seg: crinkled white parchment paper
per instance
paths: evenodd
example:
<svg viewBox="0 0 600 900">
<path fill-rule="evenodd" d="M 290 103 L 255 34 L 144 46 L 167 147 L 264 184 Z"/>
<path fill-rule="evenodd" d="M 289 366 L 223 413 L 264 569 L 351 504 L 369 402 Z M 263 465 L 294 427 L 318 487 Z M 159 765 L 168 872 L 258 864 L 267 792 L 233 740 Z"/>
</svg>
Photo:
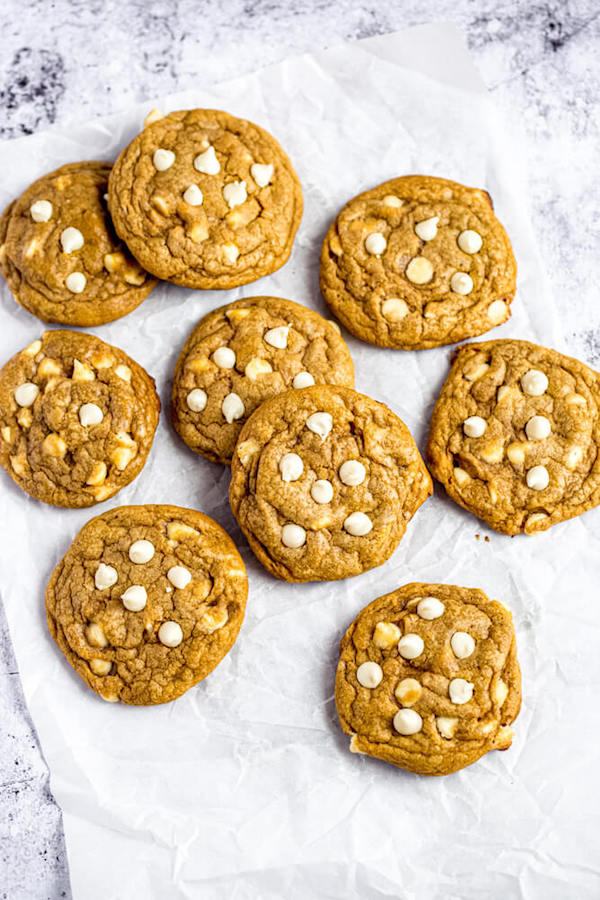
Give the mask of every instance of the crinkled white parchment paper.
<svg viewBox="0 0 600 900">
<path fill-rule="evenodd" d="M 514 136 L 502 128 L 456 31 L 440 25 L 297 58 L 236 81 L 157 100 L 163 110 L 212 105 L 258 122 L 274 134 L 292 157 L 304 187 L 306 210 L 291 260 L 279 273 L 234 292 L 201 294 L 163 283 L 136 312 L 95 332 L 129 352 L 156 377 L 165 408 L 148 465 L 135 482 L 107 503 L 87 512 L 53 509 L 28 498 L 2 474 L 2 593 L 27 700 L 63 813 L 75 900 L 126 898 L 223 898 L 272 900 L 514 897 L 564 900 L 599 896 L 597 826 L 600 658 L 598 598 L 600 512 L 595 511 L 539 536 L 510 538 L 495 534 L 446 499 L 440 488 L 417 514 L 392 559 L 381 568 L 346 582 L 292 586 L 266 576 L 249 551 L 227 507 L 228 470 L 191 454 L 172 432 L 168 412 L 171 371 L 187 333 L 204 312 L 240 296 L 275 293 L 327 313 L 318 291 L 318 252 L 327 225 L 346 199 L 399 173 L 426 172 L 488 188 L 512 239 L 519 264 L 519 289 L 512 320 L 491 336 L 528 338 L 567 349 L 560 338 L 560 311 L 550 295 L 529 225 Z M 116 505 L 143 502 L 191 505 L 213 516 L 233 534 L 249 567 L 250 591 L 246 620 L 235 648 L 210 677 L 175 703 L 151 709 L 104 704 L 76 677 L 46 633 L 43 588 L 52 570 L 86 519 Z M 338 639 L 359 609 L 375 597 L 413 579 L 479 586 L 512 608 L 524 681 L 524 703 L 510 751 L 490 754 L 471 768 L 443 779 L 417 777 L 351 753 L 339 728 L 332 698 Z M 111 160 L 139 129 L 150 103 L 111 117 L 0 145 L 0 202 L 6 203 L 39 175 L 67 162 L 86 158 Z M 434 399 L 447 373 L 449 349 L 410 353 L 379 350 L 349 338 L 359 389 L 385 402 L 405 420 L 422 447 Z M 3 283 L 0 357 L 3 361 L 38 336 L 41 324 L 18 307 Z"/>
</svg>

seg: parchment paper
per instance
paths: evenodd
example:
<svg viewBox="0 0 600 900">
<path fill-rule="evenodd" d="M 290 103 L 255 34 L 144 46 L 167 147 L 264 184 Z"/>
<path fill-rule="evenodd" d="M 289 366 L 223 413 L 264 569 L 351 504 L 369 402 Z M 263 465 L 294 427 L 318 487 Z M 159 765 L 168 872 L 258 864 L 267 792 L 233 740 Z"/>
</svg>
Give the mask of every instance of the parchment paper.
<svg viewBox="0 0 600 900">
<path fill-rule="evenodd" d="M 191 327 L 206 311 L 240 296 L 275 293 L 327 313 L 318 291 L 318 250 L 329 221 L 349 197 L 388 178 L 410 172 L 432 173 L 487 188 L 513 241 L 519 265 L 519 289 L 512 320 L 490 336 L 528 338 L 564 349 L 557 311 L 536 251 L 519 162 L 524 150 L 498 119 L 457 32 L 449 26 L 427 27 L 289 60 L 253 76 L 164 98 L 88 124 L 78 124 L 0 145 L 0 201 L 5 204 L 39 175 L 64 163 L 85 158 L 111 160 L 139 129 L 149 108 L 220 107 L 260 123 L 277 137 L 291 156 L 304 186 L 306 210 L 291 260 L 280 272 L 235 292 L 200 294 L 163 283 L 137 311 L 95 333 L 129 352 L 157 378 L 164 410 L 149 464 L 135 482 L 110 501 L 86 512 L 54 509 L 28 498 L 2 473 L 2 592 L 27 701 L 51 772 L 51 786 L 63 812 L 74 898 L 92 900 L 115 898 L 222 898 L 274 900 L 405 898 L 589 898 L 600 896 L 597 826 L 600 663 L 598 593 L 600 512 L 595 511 L 537 537 L 502 538 L 446 499 L 442 489 L 418 512 L 393 558 L 384 566 L 347 582 L 290 586 L 266 576 L 248 549 L 227 507 L 228 470 L 192 455 L 175 436 L 168 418 L 170 379 L 176 357 Z M 172 704 L 150 709 L 104 704 L 79 681 L 46 631 L 43 600 L 46 579 L 84 522 L 108 507 L 148 501 L 195 506 L 217 519 L 235 537 L 249 569 L 250 591 L 246 621 L 233 651 L 207 680 Z M 490 754 L 468 770 L 442 779 L 420 778 L 348 752 L 348 740 L 339 730 L 332 697 L 338 640 L 352 618 L 368 601 L 412 579 L 480 587 L 509 606 L 515 616 L 525 699 L 510 751 Z M 360 390 L 385 402 L 401 416 L 423 447 L 431 407 L 448 369 L 449 348 L 411 353 L 379 350 L 349 338 Z M 3 361 L 38 336 L 42 326 L 15 304 L 3 282 L 0 357 Z"/>
</svg>

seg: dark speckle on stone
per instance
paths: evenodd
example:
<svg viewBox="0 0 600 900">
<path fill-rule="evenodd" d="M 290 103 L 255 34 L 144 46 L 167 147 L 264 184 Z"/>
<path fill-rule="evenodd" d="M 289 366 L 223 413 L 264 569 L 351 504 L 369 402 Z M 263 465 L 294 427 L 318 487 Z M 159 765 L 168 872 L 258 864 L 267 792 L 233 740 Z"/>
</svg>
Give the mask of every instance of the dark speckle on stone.
<svg viewBox="0 0 600 900">
<path fill-rule="evenodd" d="M 10 138 L 32 133 L 55 122 L 58 106 L 65 90 L 65 64 L 62 56 L 55 51 L 28 47 L 22 47 L 15 54 L 8 68 L 0 92 L 0 108 L 4 108 L 5 116 L 0 121 L 0 138 Z"/>
</svg>

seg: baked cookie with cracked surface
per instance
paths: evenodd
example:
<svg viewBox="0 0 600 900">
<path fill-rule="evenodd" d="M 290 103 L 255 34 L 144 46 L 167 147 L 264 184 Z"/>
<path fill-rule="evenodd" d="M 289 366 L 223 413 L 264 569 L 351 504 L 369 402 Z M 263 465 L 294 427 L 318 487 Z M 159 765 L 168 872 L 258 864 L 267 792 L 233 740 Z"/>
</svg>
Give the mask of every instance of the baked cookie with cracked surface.
<svg viewBox="0 0 600 900">
<path fill-rule="evenodd" d="M 499 532 L 512 535 L 524 532 L 532 535 L 600 504 L 600 375 L 584 364 L 548 348 L 517 339 L 468 344 L 456 350 L 454 361 L 433 412 L 427 448 L 432 474 L 443 484 L 450 497 Z"/>
<path fill-rule="evenodd" d="M 322 246 L 320 278 L 321 292 L 334 313 L 353 335 L 373 345 L 402 349 L 424 349 L 457 342 L 483 333 L 507 320 L 516 288 L 516 263 L 507 234 L 495 215 L 488 193 L 437 177 L 413 175 L 393 179 L 365 192 L 348 202 L 330 227 Z"/>
<path fill-rule="evenodd" d="M 0 463 L 18 486 L 35 498 L 52 505 L 66 507 L 86 507 L 110 498 L 138 475 L 145 464 L 158 422 L 160 403 L 153 380 L 142 367 L 121 350 L 89 334 L 55 329 L 45 333 L 6 363 L 0 372 Z"/>
<path fill-rule="evenodd" d="M 349 352 L 336 323 L 325 320 L 317 313 L 289 300 L 273 297 L 253 297 L 233 302 L 210 313 L 201 320 L 188 338 L 176 365 L 172 397 L 173 426 L 192 450 L 216 462 L 230 463 L 241 428 L 252 412 L 265 400 L 287 389 L 326 383 L 354 386 L 354 368 Z"/>
<path fill-rule="evenodd" d="M 49 631 L 68 661 L 89 687 L 107 701 L 149 706 L 174 700 L 209 674 L 234 645 L 243 620 L 247 594 L 247 579 L 244 565 L 231 538 L 215 521 L 195 510 L 166 505 L 121 506 L 87 522 L 51 576 L 45 596 Z"/>
<path fill-rule="evenodd" d="M 107 210 L 106 193 L 111 165 L 103 162 L 83 162 L 68 164 L 40 178 L 6 208 L 0 220 L 0 268 L 16 301 L 28 311 L 44 321 L 80 326 L 94 326 L 112 321 L 132 311 L 148 296 L 157 282 L 140 267 L 116 236 Z"/>
<path fill-rule="evenodd" d="M 446 585 L 414 583 L 402 587 L 372 602 L 361 611 L 342 639 L 335 683 L 335 700 L 342 729 L 351 736 L 350 750 L 375 757 L 417 774 L 447 775 L 471 764 L 492 749 L 508 749 L 512 740 L 511 722 L 518 716 L 521 700 L 521 681 L 512 616 L 502 604 L 489 600 L 481 590 Z"/>
<path fill-rule="evenodd" d="M 282 580 L 294 582 L 335 580 L 357 575 L 386 561 L 394 551 L 414 513 L 432 492 L 432 482 L 407 426 L 385 405 L 344 386 L 319 385 L 287 391 L 263 403 L 243 427 L 233 456 L 229 503 L 255 555 L 268 571 Z"/>
<path fill-rule="evenodd" d="M 290 161 L 276 140 L 259 126 L 218 110 L 199 109 L 178 111 L 150 122 L 119 156 L 111 174 L 109 186 L 109 206 L 116 230 L 139 262 L 155 275 L 187 287 L 202 289 L 228 289 L 251 282 L 280 268 L 288 259 L 302 213 L 303 202 L 300 183 Z"/>
</svg>

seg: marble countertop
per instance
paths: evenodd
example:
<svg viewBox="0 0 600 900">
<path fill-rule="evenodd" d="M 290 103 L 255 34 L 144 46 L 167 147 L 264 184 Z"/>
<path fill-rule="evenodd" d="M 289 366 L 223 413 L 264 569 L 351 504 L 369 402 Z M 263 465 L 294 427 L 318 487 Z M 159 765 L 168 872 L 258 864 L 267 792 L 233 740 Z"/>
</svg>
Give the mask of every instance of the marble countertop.
<svg viewBox="0 0 600 900">
<path fill-rule="evenodd" d="M 535 3 L 506 0 L 499 15 L 497 0 L 403 0 L 387 5 L 349 0 L 298 0 L 288 3 L 265 0 L 224 0 L 218 5 L 191 0 L 56 0 L 51 5 L 43 0 L 4 0 L 0 13 L 3 52 L 0 62 L 0 139 L 8 139 L 120 110 L 129 104 L 197 84 L 216 82 L 292 55 L 432 21 L 452 21 L 464 31 L 473 56 L 509 128 L 524 132 L 528 149 L 529 204 L 541 254 L 556 297 L 564 299 L 562 323 L 573 354 L 600 368 L 600 308 L 596 300 L 600 280 L 600 188 L 596 177 L 600 134 L 600 12 L 596 0 Z M 25 704 L 4 615 L 0 606 L 0 841 L 0 900 L 49 900 L 71 896 L 60 813 L 49 791 L 47 770 Z"/>
</svg>

